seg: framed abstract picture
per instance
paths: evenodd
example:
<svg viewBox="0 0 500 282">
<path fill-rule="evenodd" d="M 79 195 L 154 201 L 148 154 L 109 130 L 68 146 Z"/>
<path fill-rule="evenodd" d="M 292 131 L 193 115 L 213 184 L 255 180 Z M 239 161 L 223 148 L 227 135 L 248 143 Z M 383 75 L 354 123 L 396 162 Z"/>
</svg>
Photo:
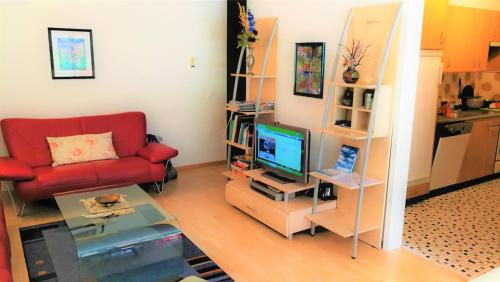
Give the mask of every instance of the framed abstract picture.
<svg viewBox="0 0 500 282">
<path fill-rule="evenodd" d="M 49 44 L 51 65 L 52 79 L 91 79 L 95 78 L 94 62 L 93 55 L 92 30 L 88 29 L 51 28 L 48 28 Z"/>
<path fill-rule="evenodd" d="M 295 58 L 295 72 L 294 95 L 304 96 L 322 99 L 323 97 L 323 89 L 324 73 L 325 43 L 319 42 L 314 42 L 310 43 L 296 43 Z"/>
</svg>

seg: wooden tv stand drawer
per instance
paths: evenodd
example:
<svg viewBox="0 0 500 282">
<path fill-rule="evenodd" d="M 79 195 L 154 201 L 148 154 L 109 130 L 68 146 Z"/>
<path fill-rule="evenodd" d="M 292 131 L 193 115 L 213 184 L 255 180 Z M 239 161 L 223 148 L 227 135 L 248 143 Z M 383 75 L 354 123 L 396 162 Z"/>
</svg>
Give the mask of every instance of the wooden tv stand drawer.
<svg viewBox="0 0 500 282">
<path fill-rule="evenodd" d="M 299 197 L 288 202 L 275 201 L 264 196 L 252 190 L 247 181 L 233 180 L 226 183 L 226 201 L 232 205 L 263 223 L 283 235 L 291 239 L 294 233 L 305 230 L 310 228 L 310 222 L 304 217 L 311 213 L 312 199 L 307 197 Z M 336 201 L 330 201 L 328 202 L 323 202 L 318 205 L 318 210 L 323 210 L 336 207 Z"/>
</svg>

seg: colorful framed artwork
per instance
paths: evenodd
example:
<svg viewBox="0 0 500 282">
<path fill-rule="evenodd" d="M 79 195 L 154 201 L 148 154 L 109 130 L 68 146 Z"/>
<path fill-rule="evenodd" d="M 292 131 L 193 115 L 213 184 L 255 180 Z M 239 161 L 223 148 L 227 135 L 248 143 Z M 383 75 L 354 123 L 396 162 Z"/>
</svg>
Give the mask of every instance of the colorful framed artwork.
<svg viewBox="0 0 500 282">
<path fill-rule="evenodd" d="M 325 43 L 321 42 L 314 42 L 312 43 L 296 43 L 295 62 L 295 72 L 294 95 L 304 96 L 309 97 L 323 99 L 323 91 L 324 73 Z"/>
<path fill-rule="evenodd" d="M 88 29 L 51 28 L 48 28 L 49 44 L 51 65 L 52 79 L 91 79 L 95 78 L 94 62 L 93 55 L 92 30 Z"/>
</svg>

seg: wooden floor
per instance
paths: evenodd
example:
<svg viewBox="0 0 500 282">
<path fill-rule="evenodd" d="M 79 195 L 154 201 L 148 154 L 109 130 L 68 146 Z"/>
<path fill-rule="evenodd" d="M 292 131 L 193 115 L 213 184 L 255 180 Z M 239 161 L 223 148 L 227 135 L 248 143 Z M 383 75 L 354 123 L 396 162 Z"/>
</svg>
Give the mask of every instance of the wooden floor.
<svg viewBox="0 0 500 282">
<path fill-rule="evenodd" d="M 221 165 L 180 171 L 178 180 L 169 182 L 164 193 L 160 195 L 152 194 L 163 207 L 178 217 L 183 232 L 222 268 L 237 281 L 466 281 L 464 277 L 438 264 L 401 249 L 391 252 L 385 252 L 360 243 L 359 256 L 356 260 L 350 258 L 351 239 L 344 239 L 329 232 L 320 233 L 313 237 L 306 234 L 295 235 L 293 240 L 289 240 L 256 221 L 225 202 L 224 197 L 225 178 L 219 173 L 225 168 Z M 24 218 L 16 218 L 6 192 L 2 194 L 12 248 L 12 261 L 14 281 L 27 281 L 27 273 L 17 228 L 62 219 L 59 211 L 53 206 L 40 204 L 28 206 Z"/>
</svg>

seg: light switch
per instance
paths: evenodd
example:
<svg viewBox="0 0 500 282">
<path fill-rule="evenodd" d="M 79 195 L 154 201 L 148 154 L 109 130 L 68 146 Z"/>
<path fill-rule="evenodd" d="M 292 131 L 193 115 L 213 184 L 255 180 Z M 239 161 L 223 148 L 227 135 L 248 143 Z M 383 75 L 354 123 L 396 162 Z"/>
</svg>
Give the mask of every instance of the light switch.
<svg viewBox="0 0 500 282">
<path fill-rule="evenodd" d="M 190 57 L 190 67 L 193 68 L 196 66 L 196 58 L 194 57 Z"/>
</svg>

